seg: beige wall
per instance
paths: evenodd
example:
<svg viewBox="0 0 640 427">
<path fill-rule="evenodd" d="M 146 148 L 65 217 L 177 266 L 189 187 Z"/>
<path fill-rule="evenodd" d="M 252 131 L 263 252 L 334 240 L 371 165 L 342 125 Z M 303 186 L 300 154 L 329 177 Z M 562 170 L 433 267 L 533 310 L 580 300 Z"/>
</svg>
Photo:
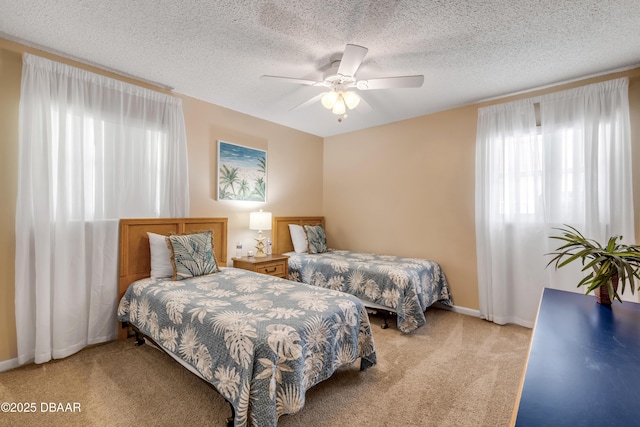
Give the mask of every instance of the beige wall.
<svg viewBox="0 0 640 427">
<path fill-rule="evenodd" d="M 467 107 L 325 139 L 324 156 L 324 211 L 329 245 L 333 247 L 431 259 L 439 262 L 451 284 L 456 305 L 477 309 L 477 286 L 474 230 L 474 190 L 475 124 L 478 108 Z"/>
<path fill-rule="evenodd" d="M 235 242 L 242 239 L 245 250 L 256 243 L 253 239 L 256 233 L 248 230 L 249 212 L 261 208 L 277 215 L 317 215 L 322 209 L 322 139 L 314 136 L 178 94 L 183 100 L 188 146 L 190 207 L 190 216 L 220 216 L 229 218 L 228 252 L 230 257 L 235 255 Z M 21 53 L 26 51 L 93 71 L 99 70 L 0 39 L 0 185 L 3 202 L 0 208 L 0 363 L 17 357 L 14 302 L 15 212 L 17 188 L 18 135 L 18 114 L 22 62 Z M 215 201 L 215 172 L 217 167 L 216 148 L 218 139 L 267 150 L 267 203 L 223 202 Z M 100 73 L 146 87 L 150 86 L 108 73 Z"/>
<path fill-rule="evenodd" d="M 0 44 L 0 194 L 2 198 L 0 205 L 0 362 L 16 357 L 16 340 L 14 302 L 15 214 L 17 188 L 18 138 L 19 97 L 20 93 L 21 56 L 2 49 Z"/>
<path fill-rule="evenodd" d="M 242 240 L 244 251 L 255 245 L 254 237 L 256 232 L 248 230 L 249 212 L 261 208 L 276 215 L 314 215 L 322 211 L 322 139 L 317 137 L 191 98 L 183 97 L 183 104 L 189 152 L 190 216 L 219 216 L 228 217 L 229 258 L 235 256 L 235 243 Z M 222 140 L 260 149 L 267 150 L 267 203 L 222 201 L 216 201 L 217 140 Z M 264 232 L 265 236 L 270 236 L 270 232 Z"/>
</svg>

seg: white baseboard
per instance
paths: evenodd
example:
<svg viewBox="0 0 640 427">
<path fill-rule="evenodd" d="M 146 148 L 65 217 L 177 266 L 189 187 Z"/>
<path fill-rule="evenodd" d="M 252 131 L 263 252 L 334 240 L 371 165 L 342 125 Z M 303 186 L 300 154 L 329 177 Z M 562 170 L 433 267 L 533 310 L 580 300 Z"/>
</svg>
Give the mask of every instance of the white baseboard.
<svg viewBox="0 0 640 427">
<path fill-rule="evenodd" d="M 432 305 L 437 308 L 452 311 L 458 313 L 472 316 L 476 317 L 480 317 L 480 313 L 479 310 L 472 309 L 464 307 L 458 306 L 450 306 L 437 302 Z"/>
<path fill-rule="evenodd" d="M 17 367 L 21 365 L 18 362 L 18 358 L 8 360 L 4 361 L 0 361 L 0 372 L 1 372 L 16 368 Z"/>
</svg>

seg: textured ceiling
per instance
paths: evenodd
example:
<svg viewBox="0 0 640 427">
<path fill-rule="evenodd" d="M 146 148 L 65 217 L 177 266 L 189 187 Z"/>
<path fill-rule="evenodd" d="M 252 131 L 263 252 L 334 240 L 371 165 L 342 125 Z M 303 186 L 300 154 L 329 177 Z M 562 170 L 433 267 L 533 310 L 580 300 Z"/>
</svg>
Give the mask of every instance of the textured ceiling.
<svg viewBox="0 0 640 427">
<path fill-rule="evenodd" d="M 400 1 L 320 0 L 312 1 L 278 0 L 267 1 L 147 0 L 59 0 L 48 2 L 36 0 L 0 0 L 0 36 L 171 87 L 180 93 L 316 135 L 329 136 L 440 111 L 494 97 L 640 64 L 640 0 L 602 0 Z M 364 113 L 357 108 L 341 123 L 318 103 L 290 111 L 324 89 L 259 79 L 264 74 L 319 80 L 331 61 L 339 57 L 348 42 L 370 49 L 355 77 L 361 79 L 403 75 L 424 74 L 425 82 L 421 88 L 380 90 L 361 93 L 373 110 Z"/>
</svg>

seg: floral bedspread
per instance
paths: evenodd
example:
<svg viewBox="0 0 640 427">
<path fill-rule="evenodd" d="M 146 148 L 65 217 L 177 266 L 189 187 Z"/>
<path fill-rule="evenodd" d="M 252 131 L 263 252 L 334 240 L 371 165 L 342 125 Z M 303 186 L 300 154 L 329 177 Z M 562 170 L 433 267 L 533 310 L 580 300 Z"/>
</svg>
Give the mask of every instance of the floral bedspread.
<svg viewBox="0 0 640 427">
<path fill-rule="evenodd" d="M 297 253 L 293 252 L 288 253 L 289 278 L 296 281 L 352 294 L 363 300 L 373 302 L 386 307 L 397 314 L 397 324 L 399 329 L 406 334 L 413 331 L 426 323 L 424 311 L 436 301 L 448 305 L 453 304 L 446 278 L 439 264 L 430 260 L 331 249 L 327 252 L 318 254 Z"/>
<path fill-rule="evenodd" d="M 219 273 L 178 281 L 163 279 L 143 279 L 131 284 L 118 306 L 118 320 L 132 324 L 166 350 L 178 356 L 197 370 L 235 408 L 234 426 L 275 426 L 280 415 L 296 413 L 304 406 L 306 390 L 331 376 L 337 368 L 350 364 L 361 358 L 361 370 L 376 364 L 376 355 L 368 316 L 362 302 L 350 295 L 234 268 L 223 268 Z"/>
</svg>

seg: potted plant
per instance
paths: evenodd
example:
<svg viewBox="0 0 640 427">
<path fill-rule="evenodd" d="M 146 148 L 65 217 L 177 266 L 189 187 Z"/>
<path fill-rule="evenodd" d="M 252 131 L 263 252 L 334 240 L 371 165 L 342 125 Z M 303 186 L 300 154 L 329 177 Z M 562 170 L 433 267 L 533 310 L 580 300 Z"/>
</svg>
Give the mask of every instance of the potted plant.
<svg viewBox="0 0 640 427">
<path fill-rule="evenodd" d="M 640 279 L 640 246 L 623 244 L 618 242 L 623 236 L 611 236 L 605 246 L 592 239 L 585 238 L 578 230 L 565 224 L 565 228 L 554 228 L 560 231 L 561 235 L 549 237 L 564 242 L 556 251 L 548 254 L 554 256 L 547 265 L 555 264 L 556 270 L 579 259 L 582 263 L 582 271 L 589 273 L 578 283 L 577 287 L 587 286 L 586 294 L 595 291 L 596 299 L 602 304 L 610 305 L 615 298 L 622 302 L 618 290 L 618 283 L 620 283 L 621 289 L 620 293 L 623 293 L 628 282 L 634 294 L 636 284 L 635 279 Z"/>
</svg>

